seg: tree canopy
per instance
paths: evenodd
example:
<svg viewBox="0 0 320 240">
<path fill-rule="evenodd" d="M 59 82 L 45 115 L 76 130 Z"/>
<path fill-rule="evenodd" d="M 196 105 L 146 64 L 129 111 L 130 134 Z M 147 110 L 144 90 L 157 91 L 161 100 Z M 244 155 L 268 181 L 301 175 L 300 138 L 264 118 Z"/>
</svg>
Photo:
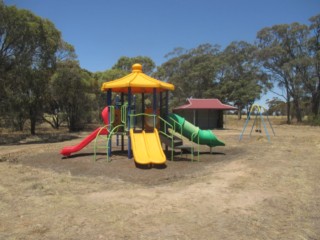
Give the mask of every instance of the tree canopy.
<svg viewBox="0 0 320 240">
<path fill-rule="evenodd" d="M 61 34 L 49 20 L 41 18 L 26 10 L 20 10 L 13 6 L 7 7 L 0 1 L 0 65 L 1 87 L 1 112 L 14 122 L 21 129 L 25 120 L 30 119 L 30 132 L 35 135 L 36 122 L 41 118 L 43 111 L 43 107 L 47 98 L 48 90 L 47 92 L 50 77 L 55 71 L 57 60 L 57 54 L 61 48 L 62 44 L 66 45 L 61 38 Z"/>
<path fill-rule="evenodd" d="M 131 69 L 133 64 L 138 63 L 140 63 L 143 67 L 143 72 L 149 75 L 152 73 L 155 68 L 155 64 L 151 58 L 145 56 L 129 57 L 124 56 L 119 58 L 112 68 L 113 69 L 121 70 L 127 73 L 130 73 L 132 69 Z"/>
<path fill-rule="evenodd" d="M 67 123 L 70 131 L 75 131 L 83 129 L 84 125 L 93 106 L 96 100 L 96 97 L 93 90 L 94 80 L 90 73 L 80 68 L 80 67 L 77 61 L 68 60 L 68 61 L 59 62 L 56 71 L 52 77 L 51 82 L 51 101 L 55 103 L 55 107 L 56 115 L 60 112 L 64 112 Z"/>
<path fill-rule="evenodd" d="M 188 50 L 178 48 L 167 55 L 170 59 L 159 67 L 156 76 L 164 80 L 172 83 L 176 85 L 176 89 L 174 95 L 172 105 L 184 104 L 186 98 L 192 97 L 197 98 L 219 98 L 224 101 L 232 103 L 238 106 L 240 114 L 243 108 L 251 104 L 257 99 L 259 99 L 262 92 L 269 87 L 265 74 L 261 72 L 255 60 L 255 55 L 256 47 L 246 42 L 232 42 L 223 52 L 218 45 L 203 44 L 194 49 Z"/>
<path fill-rule="evenodd" d="M 203 44 L 194 49 L 188 50 L 177 48 L 166 56 L 171 58 L 159 67 L 155 76 L 160 79 L 174 84 L 176 87 L 172 101 L 172 105 L 182 104 L 186 98 L 190 97 L 199 98 L 209 97 L 213 95 L 212 91 L 215 84 L 215 78 L 219 64 L 218 56 L 220 52 L 220 48 L 217 46 L 213 46 L 210 44 Z"/>
<path fill-rule="evenodd" d="M 218 77 L 219 81 L 218 91 L 221 98 L 225 101 L 234 103 L 238 108 L 239 119 L 241 116 L 241 112 L 243 108 L 249 109 L 252 104 L 257 100 L 260 99 L 261 94 L 267 91 L 271 86 L 267 80 L 266 75 L 262 72 L 257 63 L 255 56 L 257 50 L 255 46 L 243 41 L 238 42 L 233 42 L 225 48 L 221 56 L 221 65 L 220 72 Z"/>
<path fill-rule="evenodd" d="M 320 15 L 310 18 L 311 24 L 309 27 L 305 25 L 297 23 L 277 25 L 260 30 L 257 35 L 258 57 L 262 64 L 264 71 L 269 75 L 269 79 L 271 80 L 284 90 L 285 95 L 283 96 L 287 103 L 287 109 L 288 123 L 290 123 L 290 117 L 291 103 L 293 103 L 296 117 L 299 123 L 302 121 L 302 108 L 301 104 L 302 100 L 307 97 L 311 98 L 312 111 L 315 116 L 318 116 L 319 112 L 320 91 L 319 70 L 319 29 Z"/>
<path fill-rule="evenodd" d="M 284 91 L 284 95 L 278 95 L 284 99 L 273 99 L 269 101 L 269 112 L 286 113 L 290 124 L 293 113 L 299 122 L 305 114 L 312 114 L 315 118 L 319 118 L 320 100 L 320 15 L 311 17 L 309 26 L 298 23 L 276 25 L 263 28 L 258 32 L 254 44 L 243 41 L 233 41 L 223 49 L 219 45 L 201 44 L 192 49 L 175 48 L 165 56 L 167 60 L 158 67 L 149 56 L 120 57 L 111 68 L 104 71 L 92 73 L 85 69 L 81 68 L 76 56 L 74 47 L 62 39 L 60 31 L 48 20 L 40 17 L 27 10 L 17 8 L 13 6 L 7 6 L 0 0 L 0 124 L 21 131 L 27 121 L 30 125 L 30 132 L 35 135 L 37 123 L 44 121 L 48 122 L 56 129 L 65 121 L 71 132 L 82 129 L 86 123 L 98 117 L 99 113 L 106 103 L 104 93 L 100 92 L 101 83 L 123 77 L 131 72 L 132 65 L 136 63 L 142 64 L 144 73 L 164 81 L 172 83 L 176 86 L 174 93 L 170 93 L 171 99 L 170 103 L 171 107 L 183 104 L 187 98 L 218 98 L 223 101 L 237 106 L 240 118 L 243 109 L 249 109 L 251 105 L 275 85 Z"/>
</svg>

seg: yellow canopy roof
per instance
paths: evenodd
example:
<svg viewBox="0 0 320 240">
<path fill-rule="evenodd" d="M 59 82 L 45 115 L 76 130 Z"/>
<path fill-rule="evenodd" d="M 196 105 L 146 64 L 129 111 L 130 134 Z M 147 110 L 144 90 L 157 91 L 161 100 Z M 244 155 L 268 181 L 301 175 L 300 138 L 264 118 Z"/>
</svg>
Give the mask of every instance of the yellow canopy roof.
<svg viewBox="0 0 320 240">
<path fill-rule="evenodd" d="M 173 91 L 174 89 L 174 85 L 167 83 L 161 81 L 153 78 L 147 75 L 142 72 L 142 65 L 140 64 L 134 64 L 132 67 L 132 73 L 129 74 L 119 79 L 118 79 L 108 82 L 103 83 L 101 89 L 102 91 L 106 91 L 110 89 L 114 92 L 124 92 L 124 93 L 128 92 L 128 88 L 130 87 L 132 93 L 152 93 L 154 88 L 156 88 L 158 92 L 161 91 L 169 90 Z"/>
</svg>

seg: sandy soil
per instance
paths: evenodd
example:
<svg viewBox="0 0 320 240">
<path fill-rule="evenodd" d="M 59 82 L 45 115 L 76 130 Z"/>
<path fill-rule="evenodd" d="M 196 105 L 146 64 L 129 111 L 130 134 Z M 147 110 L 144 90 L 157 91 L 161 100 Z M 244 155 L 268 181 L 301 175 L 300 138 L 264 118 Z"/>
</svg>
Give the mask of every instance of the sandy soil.
<svg viewBox="0 0 320 240">
<path fill-rule="evenodd" d="M 208 147 L 201 146 L 200 162 L 191 162 L 189 155 L 175 155 L 175 161 L 167 161 L 166 167 L 146 169 L 136 167 L 133 160 L 126 157 L 126 153 L 121 153 L 115 150 L 110 163 L 106 162 L 105 154 L 101 153 L 97 162 L 93 161 L 92 145 L 70 158 L 62 158 L 58 151 L 64 146 L 79 143 L 80 138 L 59 143 L 4 145 L 0 146 L 0 239 L 234 239 L 320 239 L 320 127 L 300 126 L 274 125 L 276 136 L 272 136 L 270 144 L 264 134 L 253 133 L 250 139 L 247 132 L 240 143 L 238 140 L 243 123 L 231 125 L 227 130 L 215 130 L 216 135 L 228 145 L 224 147 L 216 147 L 211 155 Z M 79 137 L 84 137 L 87 133 L 82 133 Z"/>
</svg>

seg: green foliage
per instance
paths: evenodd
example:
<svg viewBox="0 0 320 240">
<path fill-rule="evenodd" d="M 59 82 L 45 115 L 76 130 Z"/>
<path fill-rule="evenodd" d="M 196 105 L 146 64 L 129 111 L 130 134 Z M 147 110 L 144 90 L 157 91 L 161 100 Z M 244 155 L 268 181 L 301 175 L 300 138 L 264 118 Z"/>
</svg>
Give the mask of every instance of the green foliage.
<svg viewBox="0 0 320 240">
<path fill-rule="evenodd" d="M 253 45 L 245 42 L 232 42 L 222 53 L 219 47 L 208 44 L 199 45 L 197 48 L 189 50 L 178 48 L 167 55 L 170 59 L 159 68 L 155 76 L 163 80 L 173 83 L 176 87 L 172 101 L 173 106 L 179 105 L 184 103 L 186 98 L 192 97 L 197 98 L 219 98 L 226 102 L 232 102 L 238 105 L 240 110 L 254 102 L 254 100 L 259 98 L 261 93 L 271 86 L 270 85 L 265 75 L 261 71 L 254 58 L 256 49 Z"/>
<path fill-rule="evenodd" d="M 100 86 L 101 86 L 102 83 L 105 82 L 111 81 L 122 77 L 128 74 L 128 72 L 121 69 L 112 69 L 102 72 L 98 72 L 94 73 L 94 77 L 97 81 Z"/>
<path fill-rule="evenodd" d="M 310 27 L 297 23 L 277 25 L 267 28 L 262 29 L 257 35 L 259 51 L 259 59 L 263 65 L 264 70 L 269 74 L 269 79 L 271 79 L 281 88 L 285 91 L 285 97 L 287 104 L 288 114 L 288 118 L 287 122 L 290 123 L 290 108 L 291 102 L 294 106 L 295 114 L 298 122 L 302 122 L 302 101 L 308 96 L 312 96 L 313 111 L 316 116 L 318 114 L 320 97 L 320 82 L 318 50 L 319 50 L 319 31 L 315 31 L 315 35 L 310 37 L 310 29 L 319 29 L 319 16 L 311 18 L 312 23 Z"/>
<path fill-rule="evenodd" d="M 310 116 L 309 124 L 313 125 L 314 126 L 320 126 L 320 116 Z"/>
<path fill-rule="evenodd" d="M 161 65 L 154 76 L 164 81 L 170 82 L 175 85 L 175 91 L 172 97 L 171 105 L 174 106 L 184 103 L 187 98 L 191 97 L 198 98 L 213 97 L 214 93 L 213 88 L 217 85 L 215 76 L 216 76 L 219 65 L 219 54 L 220 50 L 218 46 L 213 46 L 209 44 L 203 44 L 194 49 L 186 50 L 179 48 L 168 54 L 167 57 L 171 57 L 168 61 Z"/>
<path fill-rule="evenodd" d="M 94 91 L 93 92 L 95 93 L 97 101 L 97 111 L 100 113 L 102 109 L 106 106 L 106 93 L 101 91 L 100 89 L 103 83 L 106 82 L 114 80 L 122 77 L 128 74 L 129 73 L 121 69 L 111 69 L 103 72 L 98 72 L 94 73 L 93 77 L 94 77 L 96 87 Z"/>
<path fill-rule="evenodd" d="M 100 91 L 101 83 L 120 78 L 131 72 L 132 65 L 136 63 L 142 64 L 144 73 L 175 85 L 176 89 L 171 95 L 171 106 L 176 106 L 184 103 L 187 98 L 219 98 L 223 101 L 237 104 L 240 114 L 242 109 L 247 108 L 264 93 L 271 88 L 273 83 L 283 89 L 285 102 L 275 99 L 268 101 L 269 112 L 287 113 L 289 123 L 291 119 L 290 111 L 294 112 L 298 121 L 302 120 L 303 114 L 312 115 L 312 124 L 319 124 L 320 98 L 320 14 L 310 18 L 310 26 L 297 23 L 277 25 L 261 29 L 257 34 L 257 40 L 255 46 L 243 41 L 233 42 L 222 51 L 219 46 L 208 44 L 202 44 L 195 48 L 188 50 L 181 48 L 177 48 L 165 56 L 169 59 L 155 70 L 155 64 L 151 58 L 144 56 L 130 57 L 122 56 L 111 69 L 93 74 L 86 70 L 80 68 L 73 46 L 62 40 L 60 33 L 51 22 L 35 15 L 29 11 L 7 6 L 0 0 L 0 105 L 1 123 L 14 129 L 22 130 L 25 122 L 31 122 L 30 132 L 34 135 L 36 123 L 42 120 L 49 122 L 54 128 L 58 128 L 63 121 L 67 121 L 70 131 L 82 129 L 85 123 L 96 117 L 92 113 L 100 114 L 101 110 L 105 105 L 106 95 Z"/>
<path fill-rule="evenodd" d="M 259 99 L 261 94 L 271 87 L 266 76 L 260 69 L 255 60 L 256 47 L 246 42 L 242 41 L 240 42 L 233 42 L 228 46 L 226 48 L 221 55 L 221 65 L 219 77 L 219 94 L 220 98 L 227 102 L 232 102 L 239 107 L 239 111 L 237 112 L 241 113 L 244 107 L 250 108 L 250 105 L 254 103 L 256 99 Z M 238 118 L 242 118 L 240 114 Z"/>
<path fill-rule="evenodd" d="M 60 62 L 57 67 L 57 69 L 51 80 L 51 98 L 54 103 L 56 103 L 56 112 L 65 112 L 69 130 L 72 131 L 77 131 L 83 129 L 86 120 L 90 119 L 90 114 L 92 110 L 92 105 L 95 101 L 95 96 L 92 92 L 92 84 L 94 83 L 93 79 L 88 72 L 81 69 L 78 62 L 69 60 L 69 61 Z"/>
<path fill-rule="evenodd" d="M 7 7 L 1 3 L 0 12 L 0 63 L 1 89 L 1 112 L 13 117 L 18 116 L 18 119 L 29 119 L 31 124 L 30 128 L 33 135 L 35 131 L 36 122 L 41 118 L 44 103 L 46 98 L 49 81 L 49 79 L 55 68 L 56 58 L 56 53 L 59 48 L 61 40 L 61 34 L 50 21 L 41 18 L 26 10 L 20 10 L 15 7 Z M 5 111 L 4 106 L 9 107 L 9 112 Z M 12 115 L 10 111 L 16 112 Z"/>
<path fill-rule="evenodd" d="M 121 70 L 127 73 L 130 73 L 132 69 L 131 69 L 133 64 L 138 63 L 142 65 L 143 67 L 143 72 L 146 74 L 150 75 L 153 71 L 155 68 L 155 64 L 151 58 L 144 56 L 131 57 L 133 58 L 122 56 L 117 62 L 112 68 L 112 69 L 116 69 Z"/>
<path fill-rule="evenodd" d="M 308 42 L 308 46 L 311 59 L 312 72 L 311 76 L 306 84 L 306 86 L 311 94 L 311 106 L 313 114 L 316 118 L 319 116 L 320 110 L 320 14 L 317 15 L 309 18 L 310 24 L 309 28 L 311 35 Z"/>
<path fill-rule="evenodd" d="M 278 98 L 274 98 L 272 99 L 267 101 L 268 107 L 268 113 L 269 115 L 273 115 L 274 114 L 278 116 L 284 115 L 288 114 L 287 113 L 286 103 Z"/>
</svg>

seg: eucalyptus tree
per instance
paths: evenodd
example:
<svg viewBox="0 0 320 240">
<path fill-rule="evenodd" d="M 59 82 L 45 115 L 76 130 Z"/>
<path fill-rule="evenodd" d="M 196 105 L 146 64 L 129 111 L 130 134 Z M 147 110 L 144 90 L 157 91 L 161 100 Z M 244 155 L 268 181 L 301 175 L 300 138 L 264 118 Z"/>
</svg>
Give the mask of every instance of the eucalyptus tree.
<svg viewBox="0 0 320 240">
<path fill-rule="evenodd" d="M 308 42 L 311 60 L 311 64 L 312 68 L 311 75 L 309 79 L 306 84 L 306 87 L 311 93 L 312 111 L 315 117 L 319 117 L 320 107 L 320 14 L 315 16 L 314 16 L 309 19 L 311 24 L 309 25 L 310 35 L 309 42 Z"/>
<path fill-rule="evenodd" d="M 103 82 L 111 81 L 123 77 L 132 72 L 132 65 L 136 63 L 141 64 L 143 68 L 143 72 L 148 75 L 152 75 L 154 71 L 155 67 L 154 61 L 150 58 L 146 56 L 129 57 L 123 56 L 116 61 L 112 68 L 101 72 L 95 72 L 94 75 L 95 83 L 97 87 L 94 92 L 96 96 L 97 102 L 97 109 L 101 110 L 106 104 L 106 93 L 99 90 Z"/>
<path fill-rule="evenodd" d="M 273 80 L 285 93 L 284 97 L 287 103 L 287 123 L 291 122 L 290 114 L 291 108 L 291 102 L 293 103 L 296 117 L 298 122 L 302 122 L 301 101 L 306 93 L 305 88 L 306 84 L 309 80 L 309 71 L 310 61 L 308 47 L 308 40 L 309 30 L 307 26 L 297 23 L 290 24 L 274 25 L 275 26 L 265 28 L 259 31 L 257 35 L 257 45 L 260 50 L 259 53 L 259 58 L 263 65 L 264 70 L 269 74 L 269 78 Z"/>
<path fill-rule="evenodd" d="M 121 70 L 127 73 L 130 73 L 132 69 L 132 65 L 136 63 L 138 63 L 142 65 L 143 67 L 143 72 L 149 75 L 153 72 L 155 68 L 155 64 L 153 60 L 150 58 L 146 56 L 128 57 L 124 56 L 119 58 L 112 68 L 112 69 L 116 69 Z"/>
<path fill-rule="evenodd" d="M 123 77 L 131 72 L 131 70 L 132 64 L 129 69 L 129 65 L 134 61 L 126 64 L 126 67 L 120 67 L 120 59 L 119 59 L 117 63 L 113 66 L 117 65 L 117 68 L 113 67 L 115 68 L 110 69 L 100 72 L 95 72 L 93 75 L 96 87 L 93 92 L 95 93 L 97 101 L 97 109 L 99 113 L 99 117 L 102 109 L 106 106 L 107 102 L 107 96 L 106 92 L 103 92 L 100 90 L 103 83 L 106 82 L 110 81 Z M 120 58 L 123 59 L 124 59 L 124 57 Z"/>
<path fill-rule="evenodd" d="M 66 122 L 66 115 L 63 109 L 63 102 L 59 101 L 60 97 L 60 94 L 56 94 L 55 89 L 56 85 L 53 84 L 53 79 L 52 75 L 49 80 L 48 93 L 46 96 L 46 101 L 44 108 L 44 113 L 42 117 L 43 121 L 49 123 L 54 129 L 58 129 L 62 123 Z M 76 56 L 74 47 L 70 44 L 62 40 L 61 40 L 59 48 L 56 54 L 57 66 L 61 66 L 65 62 L 70 62 L 75 61 L 76 63 L 77 56 Z"/>
<path fill-rule="evenodd" d="M 275 98 L 270 99 L 267 101 L 268 109 L 268 114 L 270 115 L 274 114 L 278 116 L 283 115 L 285 115 L 287 110 L 286 106 L 286 102 L 285 102 L 280 99 L 275 97 Z"/>
<path fill-rule="evenodd" d="M 92 105 L 95 101 L 95 97 L 92 91 L 92 80 L 93 78 L 90 73 L 80 68 L 79 63 L 74 60 L 66 60 L 58 63 L 57 68 L 51 80 L 51 94 L 52 98 L 56 103 L 57 110 L 60 112 L 65 113 L 66 120 L 70 131 L 77 131 L 82 129 L 88 118 L 92 109 Z"/>
<path fill-rule="evenodd" d="M 261 70 L 255 59 L 256 47 L 253 45 L 243 41 L 238 42 L 233 42 L 226 47 L 220 57 L 222 62 L 219 75 L 218 76 L 219 80 L 218 95 L 225 101 L 234 103 L 238 108 L 238 116 L 241 120 L 241 113 L 244 108 L 248 110 L 255 100 L 259 99 L 261 94 L 267 90 L 270 86 L 265 75 Z"/>
<path fill-rule="evenodd" d="M 50 77 L 54 71 L 56 63 L 56 54 L 61 43 L 61 34 L 49 20 L 43 19 L 26 10 L 20 10 L 13 6 L 5 6 L 1 0 L 0 5 L 0 63 L 1 89 L 1 102 L 3 102 L 11 117 L 17 116 L 30 120 L 30 128 L 31 134 L 35 134 L 36 123 L 41 118 L 43 107 L 47 92 Z"/>
<path fill-rule="evenodd" d="M 220 47 L 209 44 L 202 44 L 195 48 L 190 50 L 179 48 L 174 49 L 172 52 L 166 55 L 169 60 L 158 67 L 155 77 L 171 83 L 175 85 L 174 97 L 173 95 L 171 105 L 176 105 L 184 103 L 187 98 L 192 97 L 196 98 L 215 97 L 214 88 L 216 85 L 216 76 L 219 66 L 219 61 Z"/>
</svg>

